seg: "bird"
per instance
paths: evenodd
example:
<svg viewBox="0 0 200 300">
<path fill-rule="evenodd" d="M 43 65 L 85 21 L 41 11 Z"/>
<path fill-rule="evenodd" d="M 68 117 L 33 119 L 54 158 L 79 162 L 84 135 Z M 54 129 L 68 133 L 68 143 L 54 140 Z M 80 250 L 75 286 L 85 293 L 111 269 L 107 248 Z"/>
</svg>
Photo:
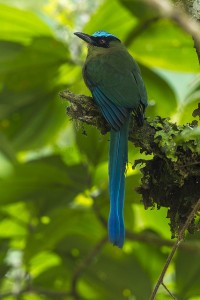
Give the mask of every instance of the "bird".
<svg viewBox="0 0 200 300">
<path fill-rule="evenodd" d="M 81 32 L 74 32 L 75 35 L 87 43 L 88 47 L 88 53 L 82 71 L 84 82 L 91 92 L 94 101 L 109 125 L 110 129 L 109 162 L 108 164 L 110 207 L 108 222 L 108 237 L 111 243 L 119 248 L 123 247 L 125 239 L 124 210 L 125 188 L 125 177 L 128 160 L 128 145 L 129 125 L 132 114 L 139 126 L 143 126 L 145 110 L 148 104 L 147 93 L 141 74 L 139 67 L 134 59 L 129 53 L 125 46 L 118 37 L 106 31 L 100 30 L 91 35 Z"/>
</svg>

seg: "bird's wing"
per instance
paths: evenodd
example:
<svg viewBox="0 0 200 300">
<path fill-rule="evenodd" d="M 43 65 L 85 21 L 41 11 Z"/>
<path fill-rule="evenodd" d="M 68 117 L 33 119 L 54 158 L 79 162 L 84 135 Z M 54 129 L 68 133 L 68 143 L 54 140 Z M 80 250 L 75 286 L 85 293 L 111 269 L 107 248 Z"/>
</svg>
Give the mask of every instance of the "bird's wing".
<svg viewBox="0 0 200 300">
<path fill-rule="evenodd" d="M 92 88 L 92 94 L 95 101 L 99 106 L 106 120 L 107 120 L 111 127 L 117 131 L 121 128 L 127 118 L 129 114 L 129 109 L 117 105 L 113 103 L 107 95 L 102 91 L 101 87 L 96 86 Z"/>
<path fill-rule="evenodd" d="M 131 109 L 138 115 L 143 114 L 143 109 L 147 104 L 147 96 L 143 81 L 140 74 L 139 68 L 127 51 L 123 58 L 124 53 L 117 53 L 110 55 L 95 57 L 88 61 L 84 69 L 84 76 L 86 83 L 90 89 L 95 100 L 99 106 L 104 116 L 110 124 L 112 128 L 118 130 L 117 127 L 121 128 Z"/>
</svg>

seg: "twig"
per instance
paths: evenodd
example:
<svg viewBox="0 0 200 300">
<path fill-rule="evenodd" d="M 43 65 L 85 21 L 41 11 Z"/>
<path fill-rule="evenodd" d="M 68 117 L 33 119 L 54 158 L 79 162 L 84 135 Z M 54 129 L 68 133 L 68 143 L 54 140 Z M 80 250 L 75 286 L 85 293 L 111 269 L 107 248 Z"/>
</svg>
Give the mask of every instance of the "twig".
<svg viewBox="0 0 200 300">
<path fill-rule="evenodd" d="M 195 163 L 190 163 L 178 166 L 180 167 L 178 168 L 183 168 L 192 166 L 196 165 L 200 165 L 200 162 L 193 162 Z"/>
<path fill-rule="evenodd" d="M 181 241 L 177 240 L 172 249 L 167 259 L 160 275 L 155 287 L 151 296 L 150 300 L 154 300 L 158 291 L 158 290 L 160 286 L 163 282 L 163 279 L 168 268 L 170 263 L 171 263 L 173 257 L 175 253 L 179 246 L 180 242 Z"/>
<path fill-rule="evenodd" d="M 171 297 L 176 300 L 176 298 L 174 296 L 166 286 L 163 282 L 162 285 Z"/>
<path fill-rule="evenodd" d="M 182 241 L 184 238 L 185 231 L 186 231 L 192 221 L 194 216 L 200 209 L 200 198 L 196 203 L 190 214 L 187 219 L 187 220 L 180 231 L 178 236 L 178 240 L 182 242 Z"/>
<path fill-rule="evenodd" d="M 185 223 L 179 233 L 178 236 L 177 240 L 174 245 L 167 259 L 160 275 L 155 287 L 151 296 L 150 300 L 154 300 L 161 284 L 163 284 L 163 279 L 168 268 L 175 254 L 181 243 L 184 239 L 185 232 L 193 219 L 195 214 L 199 211 L 200 207 L 200 199 L 199 199 L 192 210 Z"/>
</svg>

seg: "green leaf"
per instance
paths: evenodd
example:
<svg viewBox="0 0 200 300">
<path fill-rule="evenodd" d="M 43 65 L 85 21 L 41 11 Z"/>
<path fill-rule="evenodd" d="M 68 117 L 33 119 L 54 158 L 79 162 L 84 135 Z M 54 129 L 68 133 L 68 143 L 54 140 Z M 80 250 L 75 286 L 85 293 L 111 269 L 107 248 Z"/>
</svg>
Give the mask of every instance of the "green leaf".
<svg viewBox="0 0 200 300">
<path fill-rule="evenodd" d="M 35 294 L 30 292 L 26 294 L 25 294 L 20 298 L 23 300 L 50 300 L 53 298 L 49 298 L 49 295 L 48 298 L 41 294 Z M 8 297 L 10 298 L 5 298 L 5 300 L 14 300 L 17 298 L 12 298 Z"/>
<path fill-rule="evenodd" d="M 57 96 L 59 88 L 57 84 L 60 74 L 59 68 L 69 61 L 69 51 L 63 44 L 52 37 L 51 31 L 47 25 L 31 12 L 22 11 L 18 9 L 0 5 L 3 16 L 0 20 L 1 28 L 7 30 L 8 35 L 0 41 L 0 79 L 2 82 L 2 89 L 0 99 L 0 116 L 2 120 L 0 124 L 6 138 L 15 151 L 34 147 L 36 148 L 46 144 L 54 139 L 56 134 L 65 120 L 65 116 L 63 110 Z M 10 37 L 11 32 L 14 39 Z M 23 41 L 24 46 L 20 45 Z M 12 25 L 15 24 L 16 28 Z"/>
<path fill-rule="evenodd" d="M 147 90 L 149 105 L 147 108 L 147 116 L 155 116 L 159 115 L 163 117 L 168 117 L 174 113 L 176 111 L 177 107 L 177 100 L 175 94 L 173 90 L 167 82 L 161 76 L 151 69 L 148 68 L 142 65 L 140 65 L 142 75 Z"/>
<path fill-rule="evenodd" d="M 59 205 L 66 203 L 70 203 L 76 195 L 84 191 L 87 186 L 88 180 L 88 176 L 87 168 L 81 164 L 70 166 L 65 165 L 63 161 L 57 156 L 52 156 L 16 165 L 15 169 L 12 175 L 1 180 L 0 189 L 1 198 L 0 201 L 1 205 L 18 201 L 37 201 L 38 209 L 44 207 L 48 204 L 48 209 L 52 209 L 53 207 L 58 206 L 58 203 L 54 199 L 59 199 Z"/>
<path fill-rule="evenodd" d="M 102 136 L 97 129 L 91 126 L 83 125 L 83 129 L 76 129 L 76 142 L 78 146 L 80 152 L 84 155 L 88 162 L 94 166 L 96 166 L 102 162 L 102 161 L 106 161 L 108 157 L 108 145 L 109 137 L 108 135 Z"/>
<path fill-rule="evenodd" d="M 167 209 L 161 208 L 163 209 L 156 210 L 158 209 L 150 210 L 144 210 L 144 207 L 140 205 L 134 205 L 135 225 L 135 230 L 138 231 L 142 230 L 145 228 L 147 228 L 154 231 L 163 237 L 168 239 L 171 237 L 169 227 L 169 221 L 166 217 L 167 213 Z"/>
<path fill-rule="evenodd" d="M 89 269 L 87 269 L 85 273 L 85 277 L 81 280 L 83 285 L 84 284 L 92 290 L 96 295 L 92 299 L 99 299 L 99 294 L 104 300 L 115 299 L 122 299 L 125 297 L 135 297 L 136 299 L 145 300 L 149 298 L 151 293 L 152 286 L 149 278 L 145 270 L 138 261 L 133 253 L 127 254 L 116 248 L 108 244 L 101 253 L 95 263 L 91 265 Z"/>
<path fill-rule="evenodd" d="M 197 56 L 194 50 L 193 42 L 192 38 L 181 30 L 178 26 L 167 20 L 161 20 L 153 24 L 147 28 L 134 40 L 130 46 L 132 52 L 134 57 L 141 63 L 147 66 L 152 67 L 157 67 L 164 68 L 170 70 L 186 72 L 199 72 L 199 66 Z"/>
<path fill-rule="evenodd" d="M 126 177 L 125 186 L 125 203 L 127 203 L 129 207 L 131 203 L 140 203 L 141 197 L 136 191 L 136 189 L 140 184 L 141 175 L 139 172 L 137 173 Z"/>
<path fill-rule="evenodd" d="M 185 126 L 180 135 L 176 137 L 176 142 L 178 147 L 180 144 L 183 148 L 188 150 L 189 148 L 192 152 L 196 152 L 200 154 L 200 127 L 197 127 L 193 128 L 188 125 L 189 126 Z"/>
<path fill-rule="evenodd" d="M 50 37 L 41 37 L 33 39 L 31 45 L 22 47 L 17 43 L 0 42 L 3 46 L 0 50 L 5 60 L 1 62 L 0 78 L 2 78 L 3 86 L 0 98 L 0 116 L 2 119 L 2 128 L 5 135 L 10 139 L 15 150 L 19 150 L 32 147 L 38 147 L 45 144 L 52 139 L 66 119 L 65 115 L 63 112 L 63 107 L 59 101 L 58 96 L 59 87 L 57 83 L 60 75 L 59 68 L 69 61 L 69 51 L 63 44 Z M 7 125 L 3 126 L 6 120 Z M 8 55 L 6 53 L 8 48 Z"/>
<path fill-rule="evenodd" d="M 15 151 L 31 149 L 38 148 L 43 146 L 55 140 L 57 134 L 61 126 L 65 122 L 66 117 L 63 113 L 63 107 L 59 101 L 58 97 L 54 98 L 54 93 L 49 93 L 49 99 L 43 99 L 41 95 L 37 98 L 37 103 L 32 103 L 27 106 L 25 105 L 21 107 L 21 112 L 17 111 L 11 115 L 8 121 L 8 126 L 4 129 L 4 133 L 7 137 Z M 31 123 L 30 127 L 26 125 Z M 51 98 L 51 102 L 47 101 Z M 54 120 L 56 115 L 56 121 Z"/>
<path fill-rule="evenodd" d="M 6 78 L 8 82 L 8 86 L 17 88 L 17 90 L 29 89 L 40 84 L 46 81 L 47 86 L 47 78 L 53 82 L 56 73 L 58 73 L 58 67 L 64 63 L 68 62 L 69 56 L 69 51 L 67 47 L 63 44 L 52 37 L 43 37 L 35 37 L 32 41 L 30 45 L 22 46 L 18 43 L 8 42 L 4 41 L 0 41 L 1 67 L 0 74 L 1 76 L 6 75 L 9 77 L 10 81 Z"/>
<path fill-rule="evenodd" d="M 20 224 L 28 224 L 30 217 L 30 215 L 27 207 L 25 202 L 15 202 L 17 203 L 12 203 L 7 205 L 1 206 L 1 210 L 2 212 L 7 218 L 10 217 L 10 219 L 11 219 L 19 223 Z"/>
<path fill-rule="evenodd" d="M 48 36 L 52 36 L 52 32 L 48 25 L 32 12 L 23 10 L 2 4 L 0 4 L 0 40 L 9 41 L 15 41 L 20 42 L 26 44 L 30 42 L 33 37 L 44 35 Z"/>
<path fill-rule="evenodd" d="M 120 38 L 122 40 L 125 38 L 126 34 L 135 23 L 136 25 L 136 19 L 132 17 L 130 13 L 117 1 L 113 0 L 109 1 L 105 1 L 98 9 L 90 19 L 90 20 L 86 25 L 83 30 L 83 32 L 90 34 L 94 33 L 94 32 L 102 29 L 102 23 L 103 25 L 103 29 L 114 34 Z"/>
<path fill-rule="evenodd" d="M 6 261 L 6 258 L 7 252 L 4 250 L 9 249 L 9 239 L 1 239 L 0 256 L 0 262 L 1 266 L 0 271 L 0 283 L 1 285 L 4 280 L 6 276 L 7 272 L 9 272 L 9 267 Z"/>
<path fill-rule="evenodd" d="M 121 4 L 125 6 L 133 15 L 141 19 L 142 20 L 149 18 L 152 18 L 159 15 L 157 11 L 154 9 L 148 6 L 144 1 L 132 0 L 120 0 Z"/>
<path fill-rule="evenodd" d="M 38 276 L 41 273 L 53 267 L 61 264 L 61 260 L 59 256 L 52 252 L 48 251 L 41 251 L 41 252 L 32 258 L 29 264 L 30 272 L 31 276 L 34 277 Z"/>
<path fill-rule="evenodd" d="M 56 254 L 62 257 L 62 264 L 54 266 L 47 270 L 45 270 L 33 279 L 34 285 L 49 289 L 49 286 L 51 286 L 51 289 L 59 292 L 61 290 L 68 291 L 71 287 L 71 282 L 72 274 L 81 261 L 85 258 L 94 246 L 94 245 L 89 236 L 85 236 L 82 234 L 77 233 L 72 229 L 73 232 L 69 233 L 62 238 L 55 246 L 55 250 Z M 57 284 L 59 280 L 59 285 Z M 68 229 L 70 230 L 70 226 Z"/>
<path fill-rule="evenodd" d="M 183 248 L 184 249 L 179 249 L 175 262 L 176 278 L 176 284 L 178 295 L 183 299 L 190 299 L 191 297 L 200 296 L 200 284 L 199 286 L 200 278 L 200 255 L 199 250 L 189 251 L 188 250 Z M 200 237 L 199 233 L 194 236 L 190 236 L 190 240 L 197 241 L 195 242 L 199 243 Z"/>
<path fill-rule="evenodd" d="M 195 109 L 196 110 L 198 108 L 198 104 L 200 103 L 199 95 L 200 97 L 199 93 L 194 93 L 191 98 L 187 99 L 179 105 L 179 108 L 177 114 L 178 123 L 183 124 L 187 123 L 191 123 L 194 119 L 198 120 L 198 116 L 194 117 L 192 115 Z"/>
<path fill-rule="evenodd" d="M 13 162 L 15 162 L 15 151 L 14 153 L 13 148 L 11 144 L 5 134 L 4 134 L 0 132 L 0 150 L 2 153 L 4 157 Z M 0 152 L 0 159 L 2 155 L 1 154 Z"/>
<path fill-rule="evenodd" d="M 17 236 L 20 237 L 24 237 L 27 233 L 26 227 L 21 224 L 17 221 L 9 218 L 4 218 L 0 223 L 0 238 L 12 238 Z"/>
<path fill-rule="evenodd" d="M 42 251 L 50 250 L 56 249 L 58 244 L 72 235 L 77 236 L 77 234 L 88 239 L 90 242 L 95 243 L 99 238 L 102 234 L 102 228 L 95 216 L 93 212 L 89 209 L 78 209 L 74 207 L 66 204 L 65 206 L 55 209 L 48 213 L 48 222 L 45 223 L 40 221 L 38 223 L 34 228 L 34 232 L 28 236 L 24 256 L 24 260 L 28 263 L 31 258 Z M 71 244 L 66 243 L 65 245 L 66 249 L 71 248 Z M 81 244 L 78 238 L 77 242 L 81 248 Z"/>
<path fill-rule="evenodd" d="M 167 253 L 163 253 L 162 248 L 152 244 L 150 245 L 147 243 L 132 242 L 132 250 L 135 254 L 138 260 L 146 271 L 146 272 L 151 280 L 151 281 L 155 283 L 159 276 L 167 257 Z M 145 237 L 150 238 L 152 237 L 152 241 L 155 238 L 162 239 L 162 237 L 154 231 L 145 229 L 145 230 L 140 232 L 141 236 L 143 236 L 145 242 Z"/>
</svg>

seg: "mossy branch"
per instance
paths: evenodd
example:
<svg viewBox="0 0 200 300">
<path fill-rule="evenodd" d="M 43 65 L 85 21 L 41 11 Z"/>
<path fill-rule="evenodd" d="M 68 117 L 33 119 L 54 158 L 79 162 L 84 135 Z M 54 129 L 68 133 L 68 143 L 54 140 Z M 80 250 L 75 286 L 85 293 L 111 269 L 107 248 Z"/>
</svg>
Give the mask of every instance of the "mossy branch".
<svg viewBox="0 0 200 300">
<path fill-rule="evenodd" d="M 193 208 L 200 196 L 200 145 L 199 128 L 196 120 L 191 124 L 180 126 L 165 118 L 157 117 L 153 120 L 145 120 L 144 126 L 139 127 L 132 117 L 130 126 L 129 139 L 135 146 L 140 148 L 140 153 L 152 154 L 152 159 L 144 160 L 137 160 L 133 167 L 138 164 L 142 164 L 141 171 L 142 173 L 141 186 L 136 189 L 142 196 L 145 209 L 152 207 L 168 207 L 168 213 L 167 217 L 170 218 L 170 224 L 172 237 L 178 236 L 178 234 L 185 223 Z M 67 113 L 70 118 L 77 120 L 96 127 L 102 134 L 106 134 L 110 130 L 109 126 L 91 97 L 81 95 L 77 95 L 67 90 L 60 93 L 61 98 L 71 102 L 67 109 Z M 195 222 L 195 216 L 189 224 L 188 229 L 191 233 L 195 231 L 199 228 L 199 222 Z M 200 115 L 200 107 L 193 112 L 196 116 Z"/>
<path fill-rule="evenodd" d="M 96 104 L 94 102 L 92 98 L 88 96 L 75 94 L 68 90 L 66 90 L 59 93 L 61 98 L 70 102 L 70 104 L 67 108 L 67 115 L 73 120 L 77 120 L 89 125 L 95 126 L 101 133 L 103 135 L 110 131 L 110 127 L 102 115 Z M 143 127 L 138 127 L 137 123 L 133 119 L 131 120 L 132 124 L 131 129 L 129 136 L 130 141 L 134 142 L 135 146 L 137 146 L 147 153 L 153 153 L 155 149 L 151 143 L 156 131 L 154 127 L 150 123 L 145 120 Z M 143 138 L 145 135 L 145 141 Z"/>
</svg>

